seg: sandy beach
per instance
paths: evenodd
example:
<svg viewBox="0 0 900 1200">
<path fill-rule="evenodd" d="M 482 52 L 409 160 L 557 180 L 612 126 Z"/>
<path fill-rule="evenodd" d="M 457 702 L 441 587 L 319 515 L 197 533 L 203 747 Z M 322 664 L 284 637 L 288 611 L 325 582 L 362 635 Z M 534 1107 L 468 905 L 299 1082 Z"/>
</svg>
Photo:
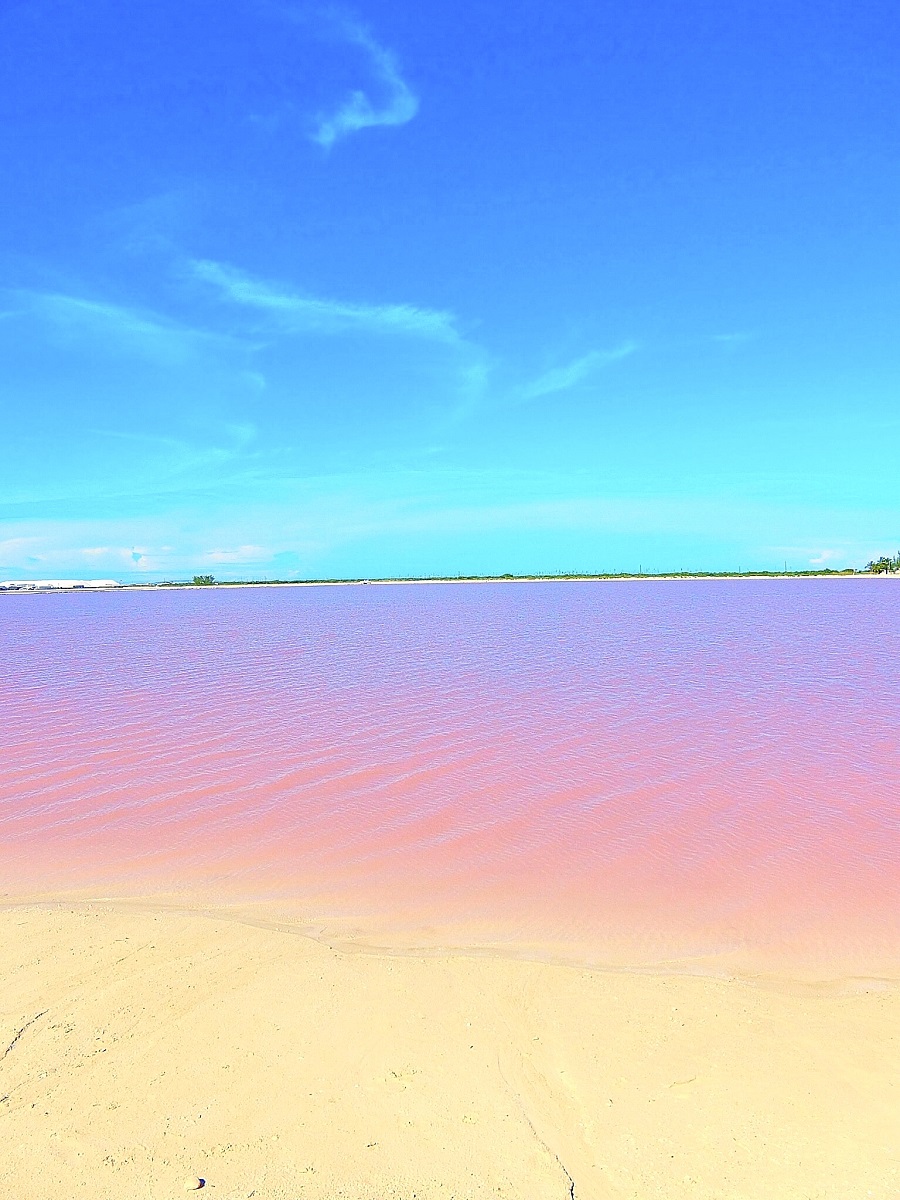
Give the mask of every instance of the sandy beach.
<svg viewBox="0 0 900 1200">
<path fill-rule="evenodd" d="M 0 912 L 0 1113 L 0 1187 L 15 1200 L 132 1196 L 158 1200 L 183 1194 L 191 1179 L 205 1180 L 202 1194 L 223 1198 L 415 1197 L 646 1198 L 894 1198 L 900 1188 L 900 994 L 891 983 L 859 980 L 821 986 L 598 971 L 492 957 L 393 955 L 339 951 L 298 934 L 220 917 L 95 905 L 11 906 Z"/>
</svg>

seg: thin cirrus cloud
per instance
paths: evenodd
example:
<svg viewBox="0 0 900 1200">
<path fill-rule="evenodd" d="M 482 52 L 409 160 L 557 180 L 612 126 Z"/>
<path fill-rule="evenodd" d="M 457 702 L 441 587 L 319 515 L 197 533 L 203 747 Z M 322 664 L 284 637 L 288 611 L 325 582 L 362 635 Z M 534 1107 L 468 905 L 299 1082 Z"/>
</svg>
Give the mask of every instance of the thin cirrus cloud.
<svg viewBox="0 0 900 1200">
<path fill-rule="evenodd" d="M 516 399 L 522 401 L 530 401 L 571 389 L 588 378 L 603 367 L 624 359 L 633 354 L 637 348 L 636 343 L 628 342 L 610 351 L 593 351 L 567 364 L 550 370 L 518 389 Z"/>
<path fill-rule="evenodd" d="M 217 469 L 246 461 L 259 431 L 252 422 L 220 422 L 213 427 L 206 429 L 206 440 L 189 439 L 171 434 L 108 429 L 96 429 L 91 431 L 94 437 L 116 441 L 145 452 L 149 475 L 155 491 L 166 490 L 170 484 L 189 476 L 195 484 L 208 482 L 208 474 L 212 471 L 214 479 Z"/>
<path fill-rule="evenodd" d="M 368 128 L 403 125 L 410 121 L 418 111 L 418 100 L 400 74 L 393 54 L 377 43 L 363 25 L 352 23 L 343 23 L 340 30 L 347 41 L 363 50 L 368 58 L 371 70 L 383 94 L 381 102 L 373 102 L 368 93 L 360 89 L 354 89 L 337 110 L 330 114 L 319 114 L 311 140 L 328 150 L 342 138 Z"/>
<path fill-rule="evenodd" d="M 228 302 L 265 314 L 283 330 L 296 333 L 328 334 L 359 333 L 404 335 L 456 344 L 461 342 L 451 313 L 403 304 L 372 305 L 346 302 L 296 293 L 254 278 L 228 265 L 208 260 L 191 260 L 189 270 L 194 278 L 213 287 L 221 298 Z"/>
<path fill-rule="evenodd" d="M 56 331 L 58 336 L 82 344 L 85 336 L 100 339 L 105 353 L 124 353 L 157 362 L 178 363 L 193 355 L 201 343 L 221 339 L 216 335 L 186 327 L 149 313 L 113 303 L 88 299 L 63 293 L 21 290 L 9 293 L 17 307 L 4 315 L 10 317 L 31 318 Z"/>
</svg>

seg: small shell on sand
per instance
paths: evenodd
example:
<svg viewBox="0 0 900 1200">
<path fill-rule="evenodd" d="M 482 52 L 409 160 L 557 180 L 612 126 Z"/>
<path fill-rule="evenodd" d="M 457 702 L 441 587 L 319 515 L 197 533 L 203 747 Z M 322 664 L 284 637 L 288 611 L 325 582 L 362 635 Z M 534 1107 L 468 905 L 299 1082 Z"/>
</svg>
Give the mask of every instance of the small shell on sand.
<svg viewBox="0 0 900 1200">
<path fill-rule="evenodd" d="M 198 1177 L 193 1177 L 186 1180 L 184 1187 L 184 1191 L 196 1191 L 202 1189 L 205 1185 L 205 1180 Z"/>
</svg>

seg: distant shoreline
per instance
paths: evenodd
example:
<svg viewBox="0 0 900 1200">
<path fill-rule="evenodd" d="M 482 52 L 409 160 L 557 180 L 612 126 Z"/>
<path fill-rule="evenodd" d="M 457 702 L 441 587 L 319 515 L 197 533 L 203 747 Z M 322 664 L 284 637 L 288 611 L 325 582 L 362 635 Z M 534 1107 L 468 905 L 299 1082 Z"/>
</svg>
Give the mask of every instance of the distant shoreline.
<svg viewBox="0 0 900 1200">
<path fill-rule="evenodd" d="M 9 586 L 0 581 L 0 595 L 45 594 L 64 592 L 105 592 L 129 590 L 209 590 L 221 588 L 391 586 L 441 584 L 498 584 L 593 582 L 679 582 L 695 580 L 872 579 L 889 579 L 892 575 L 850 569 L 838 571 L 825 569 L 820 571 L 754 572 L 729 572 L 613 573 L 536 575 L 434 576 L 337 579 L 333 578 L 294 580 L 216 580 L 211 583 L 196 583 L 189 581 L 134 582 L 87 586 L 79 581 L 67 587 L 63 581 L 56 581 L 50 586 L 41 586 L 40 581 L 16 581 L 16 586 Z"/>
</svg>

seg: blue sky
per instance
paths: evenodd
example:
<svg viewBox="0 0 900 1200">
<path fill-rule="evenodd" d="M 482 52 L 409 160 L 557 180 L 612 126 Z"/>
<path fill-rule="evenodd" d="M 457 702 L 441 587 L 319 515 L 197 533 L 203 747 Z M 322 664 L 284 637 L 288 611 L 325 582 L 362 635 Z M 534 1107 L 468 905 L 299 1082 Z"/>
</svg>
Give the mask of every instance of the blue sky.
<svg viewBox="0 0 900 1200">
<path fill-rule="evenodd" d="M 551 3 L 547 0 L 316 7 L 255 0 L 11 0 L 0 10 L 0 148 L 5 168 L 0 240 L 0 577 L 315 577 L 510 571 L 715 569 L 860 565 L 900 543 L 897 437 L 900 430 L 900 9 L 886 3 Z"/>
</svg>

